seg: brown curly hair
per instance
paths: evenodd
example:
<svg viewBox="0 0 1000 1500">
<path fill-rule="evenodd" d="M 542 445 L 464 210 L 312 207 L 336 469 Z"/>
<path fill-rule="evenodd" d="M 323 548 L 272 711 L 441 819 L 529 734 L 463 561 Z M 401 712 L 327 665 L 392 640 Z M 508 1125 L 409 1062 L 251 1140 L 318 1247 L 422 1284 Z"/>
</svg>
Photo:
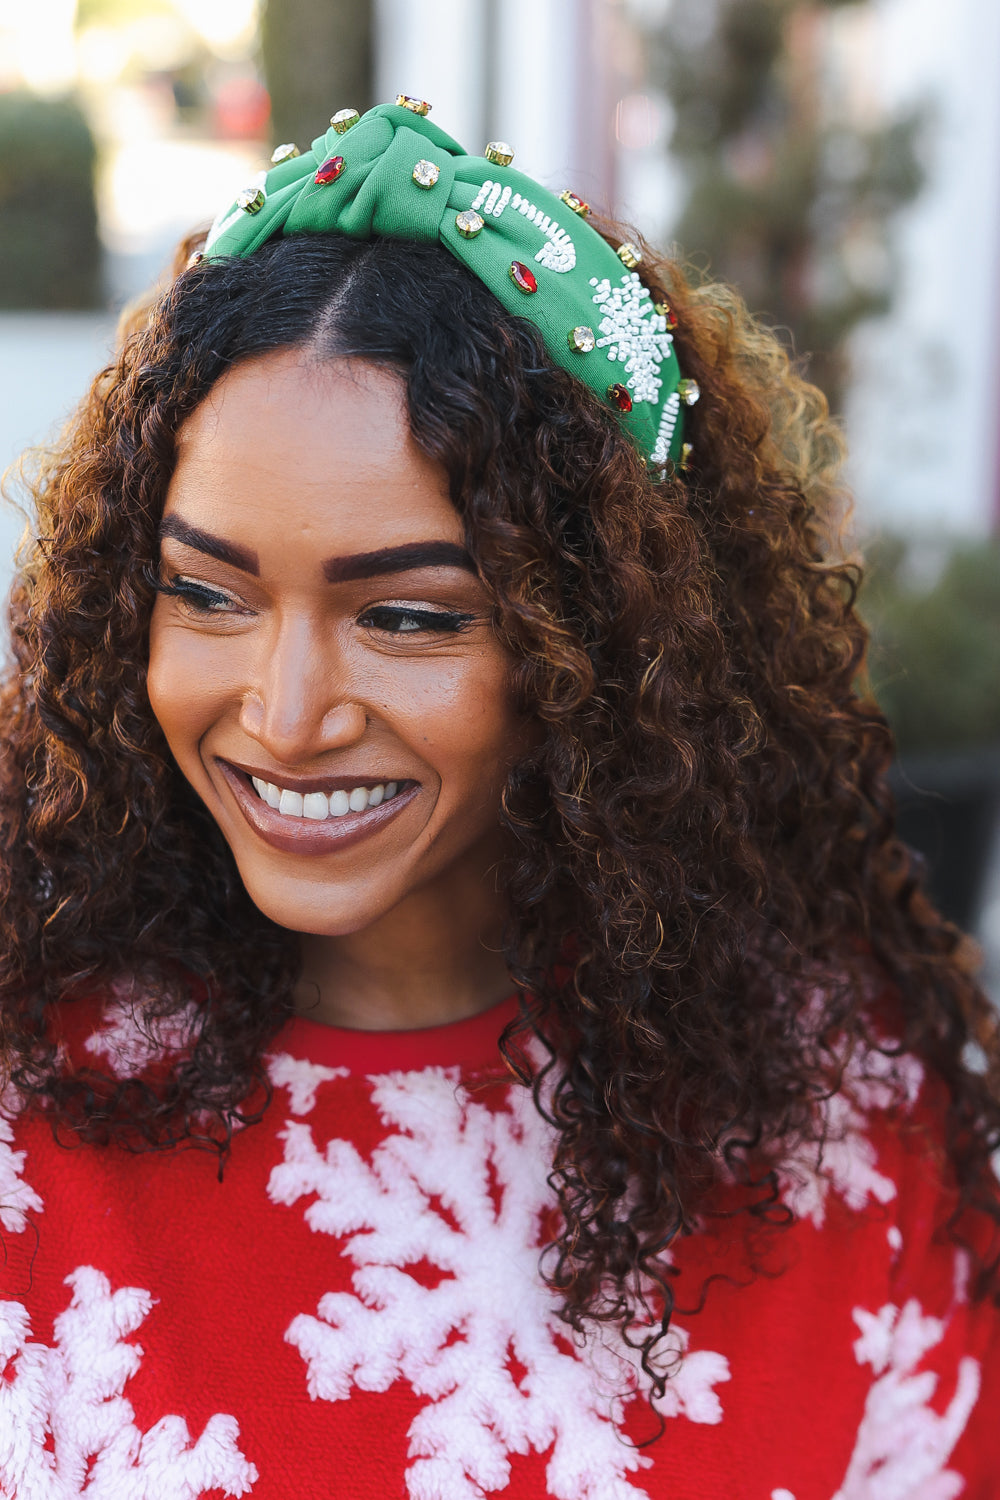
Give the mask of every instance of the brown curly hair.
<svg viewBox="0 0 1000 1500">
<path fill-rule="evenodd" d="M 642 279 L 676 311 L 680 366 L 702 389 L 688 420 L 692 467 L 656 483 L 608 410 L 548 357 L 535 326 L 505 313 L 488 291 L 440 247 L 325 235 L 273 240 L 250 257 L 181 269 L 160 299 L 141 314 L 33 486 L 39 519 L 10 600 L 14 659 L 1 688 L 0 1045 L 16 1090 L 45 1101 L 52 1120 L 89 1138 L 160 1149 L 186 1140 L 225 1152 L 234 1121 L 258 1119 L 268 1099 L 261 1054 L 291 1010 L 296 940 L 253 909 L 224 840 L 173 764 L 146 698 L 147 633 L 157 558 L 157 532 L 181 423 L 234 362 L 286 346 L 370 360 L 402 373 L 415 441 L 442 466 L 514 664 L 517 691 L 544 731 L 507 783 L 500 815 L 512 835 L 506 955 L 514 981 L 530 997 L 503 1047 L 557 1130 L 552 1179 L 563 1220 L 543 1266 L 574 1328 L 590 1317 L 631 1325 L 637 1290 L 656 1288 L 660 1326 L 640 1335 L 647 1368 L 674 1306 L 664 1250 L 714 1208 L 719 1181 L 741 1187 L 740 1209 L 761 1219 L 777 1212 L 780 1154 L 807 1140 L 822 1150 L 821 1098 L 838 1086 L 851 1044 L 871 1036 L 872 993 L 890 987 L 896 1051 L 912 1051 L 932 1065 L 947 1089 L 947 1142 L 962 1209 L 978 1205 L 1000 1220 L 988 1159 L 1000 1140 L 997 1027 L 960 938 L 929 906 L 910 855 L 895 838 L 886 776 L 892 746 L 884 718 L 856 688 L 867 636 L 855 610 L 858 568 L 827 557 L 843 500 L 836 483 L 842 443 L 823 401 L 726 287 L 694 284 L 646 248 Z M 121 1080 L 61 1067 L 50 1023 L 55 1007 L 120 980 L 139 974 L 145 1014 L 171 1015 L 197 997 L 199 1022 L 188 1051 L 160 1075 Z M 522 1042 L 532 1032 L 547 1044 L 547 1064 L 531 1064 Z M 995 1255 L 980 1260 L 981 1289 L 996 1275 Z M 970 1042 L 989 1069 L 966 1066 Z"/>
</svg>

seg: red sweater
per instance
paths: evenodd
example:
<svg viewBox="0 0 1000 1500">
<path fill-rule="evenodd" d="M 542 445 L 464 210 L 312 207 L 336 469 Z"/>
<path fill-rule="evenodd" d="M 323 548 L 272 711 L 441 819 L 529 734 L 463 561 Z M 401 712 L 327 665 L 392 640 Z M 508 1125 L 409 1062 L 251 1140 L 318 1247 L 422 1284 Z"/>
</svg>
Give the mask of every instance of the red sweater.
<svg viewBox="0 0 1000 1500">
<path fill-rule="evenodd" d="M 25 1114 L 0 1121 L 0 1500 L 193 1500 L 250 1494 L 256 1500 L 456 1500 L 500 1494 L 520 1500 L 995 1500 L 1000 1494 L 1000 1352 L 996 1311 L 966 1300 L 964 1255 L 930 1233 L 944 1215 L 940 1176 L 915 1134 L 897 1127 L 921 1094 L 920 1066 L 905 1070 L 909 1104 L 894 1104 L 888 1083 L 857 1082 L 829 1105 L 832 1139 L 820 1168 L 805 1154 L 782 1175 L 795 1226 L 771 1232 L 759 1273 L 746 1271 L 742 1230 L 695 1234 L 675 1248 L 678 1306 L 692 1308 L 707 1275 L 715 1274 L 702 1309 L 677 1315 L 671 1345 L 683 1357 L 660 1405 L 663 1429 L 656 1435 L 634 1356 L 611 1329 L 576 1348 L 538 1274 L 538 1247 L 553 1208 L 546 1178 L 551 1136 L 522 1089 L 504 1079 L 495 1041 L 510 1012 L 506 1005 L 461 1023 L 410 1033 L 354 1033 L 295 1019 L 277 1038 L 268 1063 L 276 1092 L 263 1122 L 238 1134 L 221 1184 L 213 1156 L 194 1150 L 148 1153 L 55 1144 L 45 1119 Z M 124 1073 L 142 1063 L 144 1043 L 113 1003 L 88 1047 Z"/>
</svg>

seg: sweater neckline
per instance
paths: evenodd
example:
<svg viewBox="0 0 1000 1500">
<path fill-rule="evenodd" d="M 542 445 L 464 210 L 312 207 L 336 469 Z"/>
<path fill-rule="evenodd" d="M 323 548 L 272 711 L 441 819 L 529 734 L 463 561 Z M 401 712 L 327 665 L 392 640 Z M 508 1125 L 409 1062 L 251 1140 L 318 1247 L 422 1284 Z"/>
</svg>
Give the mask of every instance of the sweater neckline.
<svg viewBox="0 0 1000 1500">
<path fill-rule="evenodd" d="M 518 996 L 513 995 L 470 1017 L 419 1029 L 374 1031 L 332 1026 L 298 1014 L 289 1019 L 271 1044 L 299 1059 L 322 1065 L 345 1068 L 351 1073 L 366 1074 L 418 1070 L 430 1067 L 460 1067 L 475 1070 L 493 1067 L 503 1071 L 504 1066 L 497 1042 L 506 1025 L 518 1015 Z"/>
</svg>

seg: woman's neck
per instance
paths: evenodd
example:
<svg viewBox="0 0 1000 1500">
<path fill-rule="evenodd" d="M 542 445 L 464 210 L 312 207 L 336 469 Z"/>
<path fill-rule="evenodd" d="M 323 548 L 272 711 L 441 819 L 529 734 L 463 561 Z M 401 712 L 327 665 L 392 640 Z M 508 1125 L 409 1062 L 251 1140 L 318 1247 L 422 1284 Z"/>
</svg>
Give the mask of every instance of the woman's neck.
<svg viewBox="0 0 1000 1500">
<path fill-rule="evenodd" d="M 479 1013 L 512 993 L 511 980 L 500 952 L 504 907 L 492 874 L 484 879 L 457 880 L 444 892 L 439 885 L 412 893 L 404 902 L 362 932 L 336 937 L 305 935 L 301 938 L 303 969 L 294 994 L 297 1012 L 326 1024 L 365 1030 L 401 1030 L 442 1024 Z"/>
</svg>

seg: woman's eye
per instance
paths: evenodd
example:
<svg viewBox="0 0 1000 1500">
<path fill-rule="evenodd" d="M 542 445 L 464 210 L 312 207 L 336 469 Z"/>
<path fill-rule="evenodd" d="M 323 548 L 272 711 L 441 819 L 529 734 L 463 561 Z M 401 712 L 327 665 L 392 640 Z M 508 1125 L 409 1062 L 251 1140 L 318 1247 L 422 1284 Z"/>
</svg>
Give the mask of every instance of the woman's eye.
<svg viewBox="0 0 1000 1500">
<path fill-rule="evenodd" d="M 224 612 L 233 607 L 233 601 L 230 596 L 200 583 L 179 576 L 157 582 L 157 592 L 179 599 L 190 610 L 197 613 L 208 614 Z"/>
<path fill-rule="evenodd" d="M 371 608 L 360 617 L 360 623 L 373 629 L 396 635 L 424 632 L 451 633 L 460 631 L 475 618 L 471 614 L 448 611 L 428 610 L 411 607 L 385 605 Z"/>
</svg>

